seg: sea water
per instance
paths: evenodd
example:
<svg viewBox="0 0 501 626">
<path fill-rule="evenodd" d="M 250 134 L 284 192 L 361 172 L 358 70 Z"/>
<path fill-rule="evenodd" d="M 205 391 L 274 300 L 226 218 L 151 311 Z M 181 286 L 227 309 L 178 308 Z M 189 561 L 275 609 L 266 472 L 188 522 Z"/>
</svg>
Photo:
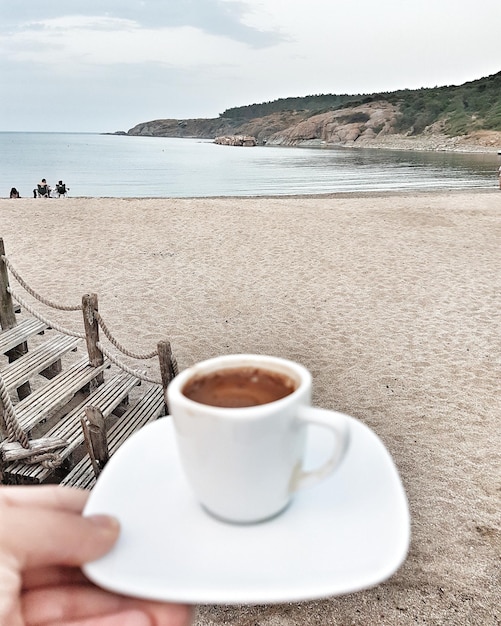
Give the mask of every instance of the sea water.
<svg viewBox="0 0 501 626">
<path fill-rule="evenodd" d="M 250 196 L 403 190 L 492 188 L 497 185 L 498 158 L 496 154 L 398 151 L 375 149 L 275 147 L 262 146 L 250 147 L 220 146 L 209 140 L 74 133 L 42 133 L 0 132 L 0 197 L 7 197 L 11 187 L 16 187 L 23 197 L 30 196 L 37 183 L 44 177 L 53 188 L 58 180 L 63 180 L 70 189 L 69 195 L 73 197 L 183 197 Z"/>
</svg>

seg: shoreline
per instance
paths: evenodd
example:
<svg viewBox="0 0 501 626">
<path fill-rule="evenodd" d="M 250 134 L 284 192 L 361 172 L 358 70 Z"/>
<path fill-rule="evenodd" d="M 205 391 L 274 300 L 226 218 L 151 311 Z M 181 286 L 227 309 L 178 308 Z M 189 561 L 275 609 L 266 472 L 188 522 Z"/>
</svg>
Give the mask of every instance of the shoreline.
<svg viewBox="0 0 501 626">
<path fill-rule="evenodd" d="M 167 138 L 161 145 L 147 138 L 133 144 L 128 142 L 120 147 L 115 140 L 98 135 L 85 140 L 86 134 L 73 137 L 56 134 L 49 140 L 40 135 L 35 141 L 24 132 L 22 141 L 5 140 L 3 144 L 8 155 L 10 142 L 15 142 L 12 158 L 4 162 L 4 179 L 11 181 L 0 194 L 7 197 L 12 186 L 16 187 L 24 198 L 32 196 L 33 188 L 41 173 L 52 183 L 62 178 L 70 185 L 69 197 L 231 197 L 235 194 L 242 197 L 283 197 L 343 194 L 395 193 L 419 193 L 423 191 L 486 189 L 497 182 L 498 157 L 490 153 L 470 153 L 419 151 L 392 151 L 387 148 L 358 145 L 357 149 L 335 146 L 279 150 L 238 153 L 236 147 L 210 145 L 186 140 Z M 83 143 L 97 157 L 88 167 L 80 158 L 84 152 L 77 147 Z M 57 162 L 62 145 L 69 155 L 66 167 Z M 132 167 L 134 174 L 122 178 L 119 171 L 128 171 Z M 111 155 L 115 155 L 112 168 L 106 161 Z M 107 150 L 99 150 L 102 141 Z M 107 155 L 101 163 L 101 153 Z M 194 178 L 191 170 L 199 172 Z"/>
<path fill-rule="evenodd" d="M 0 200 L 1 228 L 7 256 L 28 285 L 51 301 L 77 305 L 85 293 L 98 293 L 100 312 L 113 335 L 133 352 L 148 353 L 162 338 L 170 341 L 180 369 L 215 355 L 242 352 L 271 354 L 302 362 L 313 374 L 313 404 L 346 413 L 371 428 L 386 446 L 400 474 L 411 512 L 411 546 L 405 562 L 391 578 L 375 587 L 344 596 L 284 605 L 248 606 L 199 606 L 194 626 L 247 626 L 258 622 L 262 626 L 343 626 L 353 623 L 375 626 L 415 626 L 416 622 L 446 626 L 499 626 L 500 487 L 501 447 L 499 385 L 501 374 L 501 272 L 501 194 L 497 188 L 487 190 L 404 192 L 300 196 L 193 198 L 62 198 L 52 202 L 30 198 Z M 81 322 L 81 312 L 49 311 L 51 318 L 71 329 Z M 148 375 L 160 377 L 155 359 L 140 363 Z"/>
<path fill-rule="evenodd" d="M 501 131 L 479 131 L 473 135 L 455 136 L 451 137 L 437 133 L 424 134 L 415 136 L 410 136 L 395 134 L 390 134 L 370 139 L 360 139 L 350 144 L 345 144 L 346 147 L 388 150 L 428 152 L 474 154 L 499 154 L 501 150 Z"/>
<path fill-rule="evenodd" d="M 347 143 L 330 143 L 320 140 L 307 140 L 301 141 L 294 145 L 278 145 L 270 144 L 270 147 L 304 148 L 319 149 L 349 149 L 393 151 L 426 152 L 460 154 L 481 154 L 498 155 L 501 148 L 501 139 L 498 144 L 491 146 L 485 146 L 477 144 L 465 143 L 451 139 L 438 140 L 434 138 L 429 139 L 420 137 L 412 138 L 407 138 L 403 137 L 398 139 L 390 135 L 382 139 L 360 140 Z"/>
<path fill-rule="evenodd" d="M 21 200 L 42 202 L 52 200 L 63 202 L 84 200 L 89 201 L 95 200 L 110 201 L 176 201 L 181 200 L 192 201 L 215 200 L 253 200 L 257 201 L 279 199 L 287 200 L 316 199 L 350 199 L 365 198 L 370 197 L 379 198 L 435 196 L 446 196 L 467 194 L 478 195 L 487 195 L 496 193 L 500 190 L 494 182 L 492 187 L 450 188 L 437 189 L 425 188 L 420 189 L 372 190 L 362 191 L 358 190 L 352 192 L 346 191 L 319 193 L 291 194 L 247 195 L 192 196 L 126 196 L 122 197 L 114 196 L 69 196 L 62 198 L 50 197 L 49 199 L 26 196 L 16 199 L 0 197 L 0 201 L 17 202 Z"/>
<path fill-rule="evenodd" d="M 457 136 L 451 137 L 444 135 L 437 134 L 410 136 L 395 134 L 386 135 L 380 138 L 360 139 L 351 142 L 333 143 L 319 139 L 299 140 L 292 145 L 276 143 L 256 143 L 258 147 L 330 149 L 365 149 L 403 151 L 456 153 L 469 154 L 498 154 L 501 150 L 501 131 L 491 131 L 496 138 L 491 140 L 490 146 L 472 140 L 467 136 Z M 126 133 L 114 132 L 116 133 L 95 133 L 102 135 L 113 135 L 123 137 L 143 137 L 165 139 L 186 139 L 204 141 L 215 143 L 213 137 L 162 135 L 130 135 Z"/>
</svg>

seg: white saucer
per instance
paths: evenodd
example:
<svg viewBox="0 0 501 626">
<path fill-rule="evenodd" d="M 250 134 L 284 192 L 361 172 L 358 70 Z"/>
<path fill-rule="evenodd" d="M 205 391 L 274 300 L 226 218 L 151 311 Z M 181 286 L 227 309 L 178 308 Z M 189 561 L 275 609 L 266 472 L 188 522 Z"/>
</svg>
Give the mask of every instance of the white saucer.
<svg viewBox="0 0 501 626">
<path fill-rule="evenodd" d="M 391 576 L 406 558 L 410 537 L 410 521 L 407 500 L 397 471 L 389 454 L 380 440 L 370 429 L 354 418 L 350 418 L 352 438 L 349 450 L 342 464 L 332 477 L 320 484 L 297 494 L 288 509 L 280 516 L 261 524 L 242 526 L 228 524 L 212 518 L 197 503 L 180 469 L 171 419 L 166 417 L 150 424 L 129 439 L 109 461 L 91 493 L 84 514 L 107 513 L 117 516 L 122 526 L 121 536 L 111 553 L 83 567 L 86 575 L 101 587 L 132 596 L 197 604 L 260 604 L 307 600 L 352 592 L 376 585 Z M 322 438 L 322 430 L 310 428 L 308 465 L 318 465 L 328 448 Z"/>
</svg>

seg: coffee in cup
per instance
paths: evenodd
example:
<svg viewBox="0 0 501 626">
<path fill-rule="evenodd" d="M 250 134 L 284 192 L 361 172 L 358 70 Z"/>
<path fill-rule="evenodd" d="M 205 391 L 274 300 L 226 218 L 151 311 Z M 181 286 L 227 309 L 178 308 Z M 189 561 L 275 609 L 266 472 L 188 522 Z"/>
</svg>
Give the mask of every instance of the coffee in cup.
<svg viewBox="0 0 501 626">
<path fill-rule="evenodd" d="M 292 393 L 297 386 L 293 379 L 284 374 L 256 367 L 241 367 L 218 370 L 204 375 L 191 377 L 182 389 L 182 393 L 188 398 L 198 403 L 214 406 L 232 408 L 238 408 L 261 405 L 278 400 Z"/>
</svg>

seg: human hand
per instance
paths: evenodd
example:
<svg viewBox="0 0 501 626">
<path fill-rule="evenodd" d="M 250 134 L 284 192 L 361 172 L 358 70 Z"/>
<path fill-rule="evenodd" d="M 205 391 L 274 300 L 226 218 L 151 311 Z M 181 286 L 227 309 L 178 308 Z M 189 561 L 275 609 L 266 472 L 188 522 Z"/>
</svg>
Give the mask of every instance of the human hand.
<svg viewBox="0 0 501 626">
<path fill-rule="evenodd" d="M 119 534 L 119 523 L 109 516 L 81 516 L 88 495 L 85 491 L 55 486 L 0 487 L 0 626 L 113 626 L 188 626 L 191 622 L 191 608 L 185 605 L 160 603 L 125 597 L 100 589 L 88 581 L 80 570 L 80 566 L 103 555 L 111 549 Z"/>
</svg>

